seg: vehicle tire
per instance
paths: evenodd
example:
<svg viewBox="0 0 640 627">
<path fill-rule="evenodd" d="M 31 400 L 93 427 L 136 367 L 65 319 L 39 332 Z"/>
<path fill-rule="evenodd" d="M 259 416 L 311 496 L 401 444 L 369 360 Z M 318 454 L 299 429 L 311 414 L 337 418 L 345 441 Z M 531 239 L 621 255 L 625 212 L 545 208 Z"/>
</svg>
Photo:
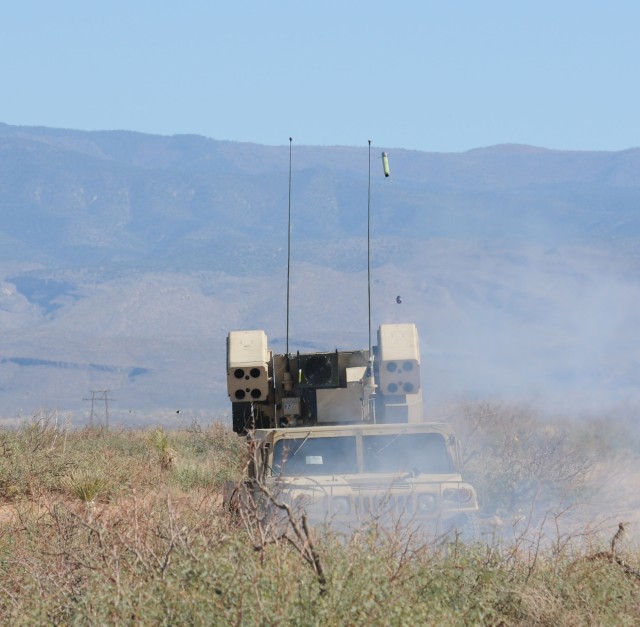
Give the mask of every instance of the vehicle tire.
<svg viewBox="0 0 640 627">
<path fill-rule="evenodd" d="M 238 524 L 242 515 L 242 509 L 243 505 L 242 500 L 242 492 L 243 486 L 239 482 L 227 481 L 223 488 L 223 510 L 229 517 L 230 521 L 233 521 Z"/>
</svg>

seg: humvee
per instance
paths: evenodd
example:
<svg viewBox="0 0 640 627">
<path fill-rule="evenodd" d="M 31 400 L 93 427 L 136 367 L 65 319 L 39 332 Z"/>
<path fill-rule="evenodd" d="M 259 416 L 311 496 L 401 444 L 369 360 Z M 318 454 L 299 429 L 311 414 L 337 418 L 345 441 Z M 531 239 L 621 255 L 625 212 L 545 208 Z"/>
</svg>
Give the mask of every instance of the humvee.
<svg viewBox="0 0 640 627">
<path fill-rule="evenodd" d="M 441 533 L 453 528 L 474 536 L 478 501 L 474 488 L 462 479 L 460 443 L 448 424 L 423 421 L 418 332 L 414 324 L 382 324 L 377 332 L 378 343 L 369 350 L 337 350 L 329 352 L 274 354 L 268 349 L 266 333 L 260 330 L 230 332 L 227 342 L 227 387 L 232 406 L 233 430 L 249 439 L 251 455 L 243 485 L 226 488 L 226 504 L 250 504 L 262 515 L 285 503 L 291 512 L 303 513 L 310 523 L 349 530 L 376 519 L 388 524 L 414 524 Z"/>
</svg>

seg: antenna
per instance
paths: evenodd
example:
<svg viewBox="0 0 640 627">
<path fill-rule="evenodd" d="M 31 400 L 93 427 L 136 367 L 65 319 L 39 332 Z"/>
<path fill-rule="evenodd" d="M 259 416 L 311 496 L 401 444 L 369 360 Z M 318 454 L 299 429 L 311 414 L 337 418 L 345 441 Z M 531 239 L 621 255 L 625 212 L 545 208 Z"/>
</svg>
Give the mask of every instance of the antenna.
<svg viewBox="0 0 640 627">
<path fill-rule="evenodd" d="M 368 140 L 368 195 L 367 218 L 367 264 L 368 304 L 368 316 L 369 338 L 369 347 L 370 363 L 372 363 L 372 341 L 371 337 L 372 333 L 371 328 L 371 270 L 370 253 L 371 207 L 371 140 Z M 383 169 L 385 178 L 390 176 L 388 157 L 387 152 L 382 152 Z M 398 304 L 403 301 L 399 300 Z"/>
<path fill-rule="evenodd" d="M 372 141 L 368 139 L 368 191 L 367 214 L 367 276 L 368 298 L 368 324 L 369 346 L 369 368 L 372 372 L 373 357 L 372 348 L 371 300 L 371 145 Z M 390 176 L 388 157 L 387 152 L 382 152 L 383 169 L 385 178 Z M 402 302 L 400 296 L 398 296 L 398 305 Z"/>
<path fill-rule="evenodd" d="M 288 203 L 288 244 L 287 248 L 288 252 L 287 265 L 287 291 L 286 314 L 286 357 L 287 372 L 289 369 L 289 327 L 290 305 L 290 275 L 291 253 L 291 192 L 292 170 L 292 136 L 289 139 L 289 180 Z"/>
<path fill-rule="evenodd" d="M 291 192 L 292 170 L 292 136 L 289 139 L 289 181 L 288 204 L 288 220 L 287 269 L 286 326 L 286 347 L 285 370 L 283 376 L 283 388 L 286 393 L 292 391 L 293 385 L 290 370 L 289 335 L 290 299 L 290 276 L 291 254 Z M 277 416 L 277 408 L 274 409 Z"/>
<path fill-rule="evenodd" d="M 371 319 L 371 275 L 370 252 L 370 224 L 371 188 L 371 140 L 368 140 L 368 192 L 367 215 L 367 275 L 368 297 L 368 340 L 369 358 L 371 363 L 372 357 Z"/>
<path fill-rule="evenodd" d="M 371 311 L 371 285 L 370 240 L 371 188 L 371 140 L 368 140 L 368 190 L 367 213 L 367 276 L 368 298 L 368 346 L 369 358 L 367 367 L 361 381 L 361 388 L 362 414 L 363 420 L 367 418 L 374 423 L 376 423 L 375 401 L 375 392 L 376 386 L 373 367 L 374 360 L 372 346 Z M 368 398 L 366 405 L 364 400 Z"/>
</svg>

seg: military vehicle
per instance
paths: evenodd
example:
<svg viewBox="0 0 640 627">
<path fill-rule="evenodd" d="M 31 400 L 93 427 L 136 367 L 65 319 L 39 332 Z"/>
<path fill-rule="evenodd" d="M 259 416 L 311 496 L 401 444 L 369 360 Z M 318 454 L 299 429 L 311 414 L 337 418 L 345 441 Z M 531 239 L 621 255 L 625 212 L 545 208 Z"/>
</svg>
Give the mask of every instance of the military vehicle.
<svg viewBox="0 0 640 627">
<path fill-rule="evenodd" d="M 339 350 L 305 353 L 289 351 L 289 278 L 287 282 L 287 337 L 285 353 L 277 354 L 270 350 L 264 330 L 232 330 L 227 337 L 227 388 L 232 407 L 233 431 L 249 438 L 251 455 L 246 478 L 241 486 L 228 486 L 225 492 L 226 503 L 264 517 L 285 510 L 288 516 L 302 514 L 313 523 L 352 528 L 370 520 L 382 520 L 387 523 L 416 524 L 439 532 L 453 528 L 473 534 L 478 502 L 474 488 L 462 480 L 460 444 L 446 424 L 425 422 L 423 415 L 420 348 L 417 328 L 413 323 L 381 324 L 377 333 L 377 344 L 373 346 L 371 318 L 371 268 L 368 224 L 368 246 L 369 340 L 367 350 Z M 290 137 L 289 182 L 289 264 L 291 256 L 291 141 Z M 369 186 L 368 223 L 370 219 L 371 144 L 369 140 Z M 390 175 L 387 154 L 382 152 L 385 179 Z"/>
<path fill-rule="evenodd" d="M 305 514 L 310 522 L 349 530 L 376 519 L 387 524 L 410 524 L 438 533 L 454 529 L 474 538 L 478 501 L 474 488 L 462 479 L 460 443 L 448 424 L 424 422 L 423 414 L 418 331 L 414 324 L 382 324 L 377 332 L 377 345 L 371 350 L 340 350 L 312 353 L 272 354 L 264 330 L 232 331 L 227 340 L 227 387 L 232 406 L 233 430 L 249 437 L 252 453 L 243 487 L 235 492 L 236 498 L 264 512 L 276 503 L 286 503 L 293 511 Z M 226 499 L 231 501 L 233 492 L 228 491 Z"/>
</svg>

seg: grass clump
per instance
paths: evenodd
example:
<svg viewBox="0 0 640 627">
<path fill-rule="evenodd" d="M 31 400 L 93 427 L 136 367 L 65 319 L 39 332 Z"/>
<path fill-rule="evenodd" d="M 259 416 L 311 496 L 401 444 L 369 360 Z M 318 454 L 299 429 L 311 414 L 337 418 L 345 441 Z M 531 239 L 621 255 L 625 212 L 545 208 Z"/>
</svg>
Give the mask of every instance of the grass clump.
<svg viewBox="0 0 640 627">
<path fill-rule="evenodd" d="M 84 502 L 95 502 L 97 498 L 108 494 L 109 482 L 101 473 L 97 474 L 85 471 L 74 471 L 71 475 L 65 478 L 63 485 L 69 493 Z"/>
</svg>

